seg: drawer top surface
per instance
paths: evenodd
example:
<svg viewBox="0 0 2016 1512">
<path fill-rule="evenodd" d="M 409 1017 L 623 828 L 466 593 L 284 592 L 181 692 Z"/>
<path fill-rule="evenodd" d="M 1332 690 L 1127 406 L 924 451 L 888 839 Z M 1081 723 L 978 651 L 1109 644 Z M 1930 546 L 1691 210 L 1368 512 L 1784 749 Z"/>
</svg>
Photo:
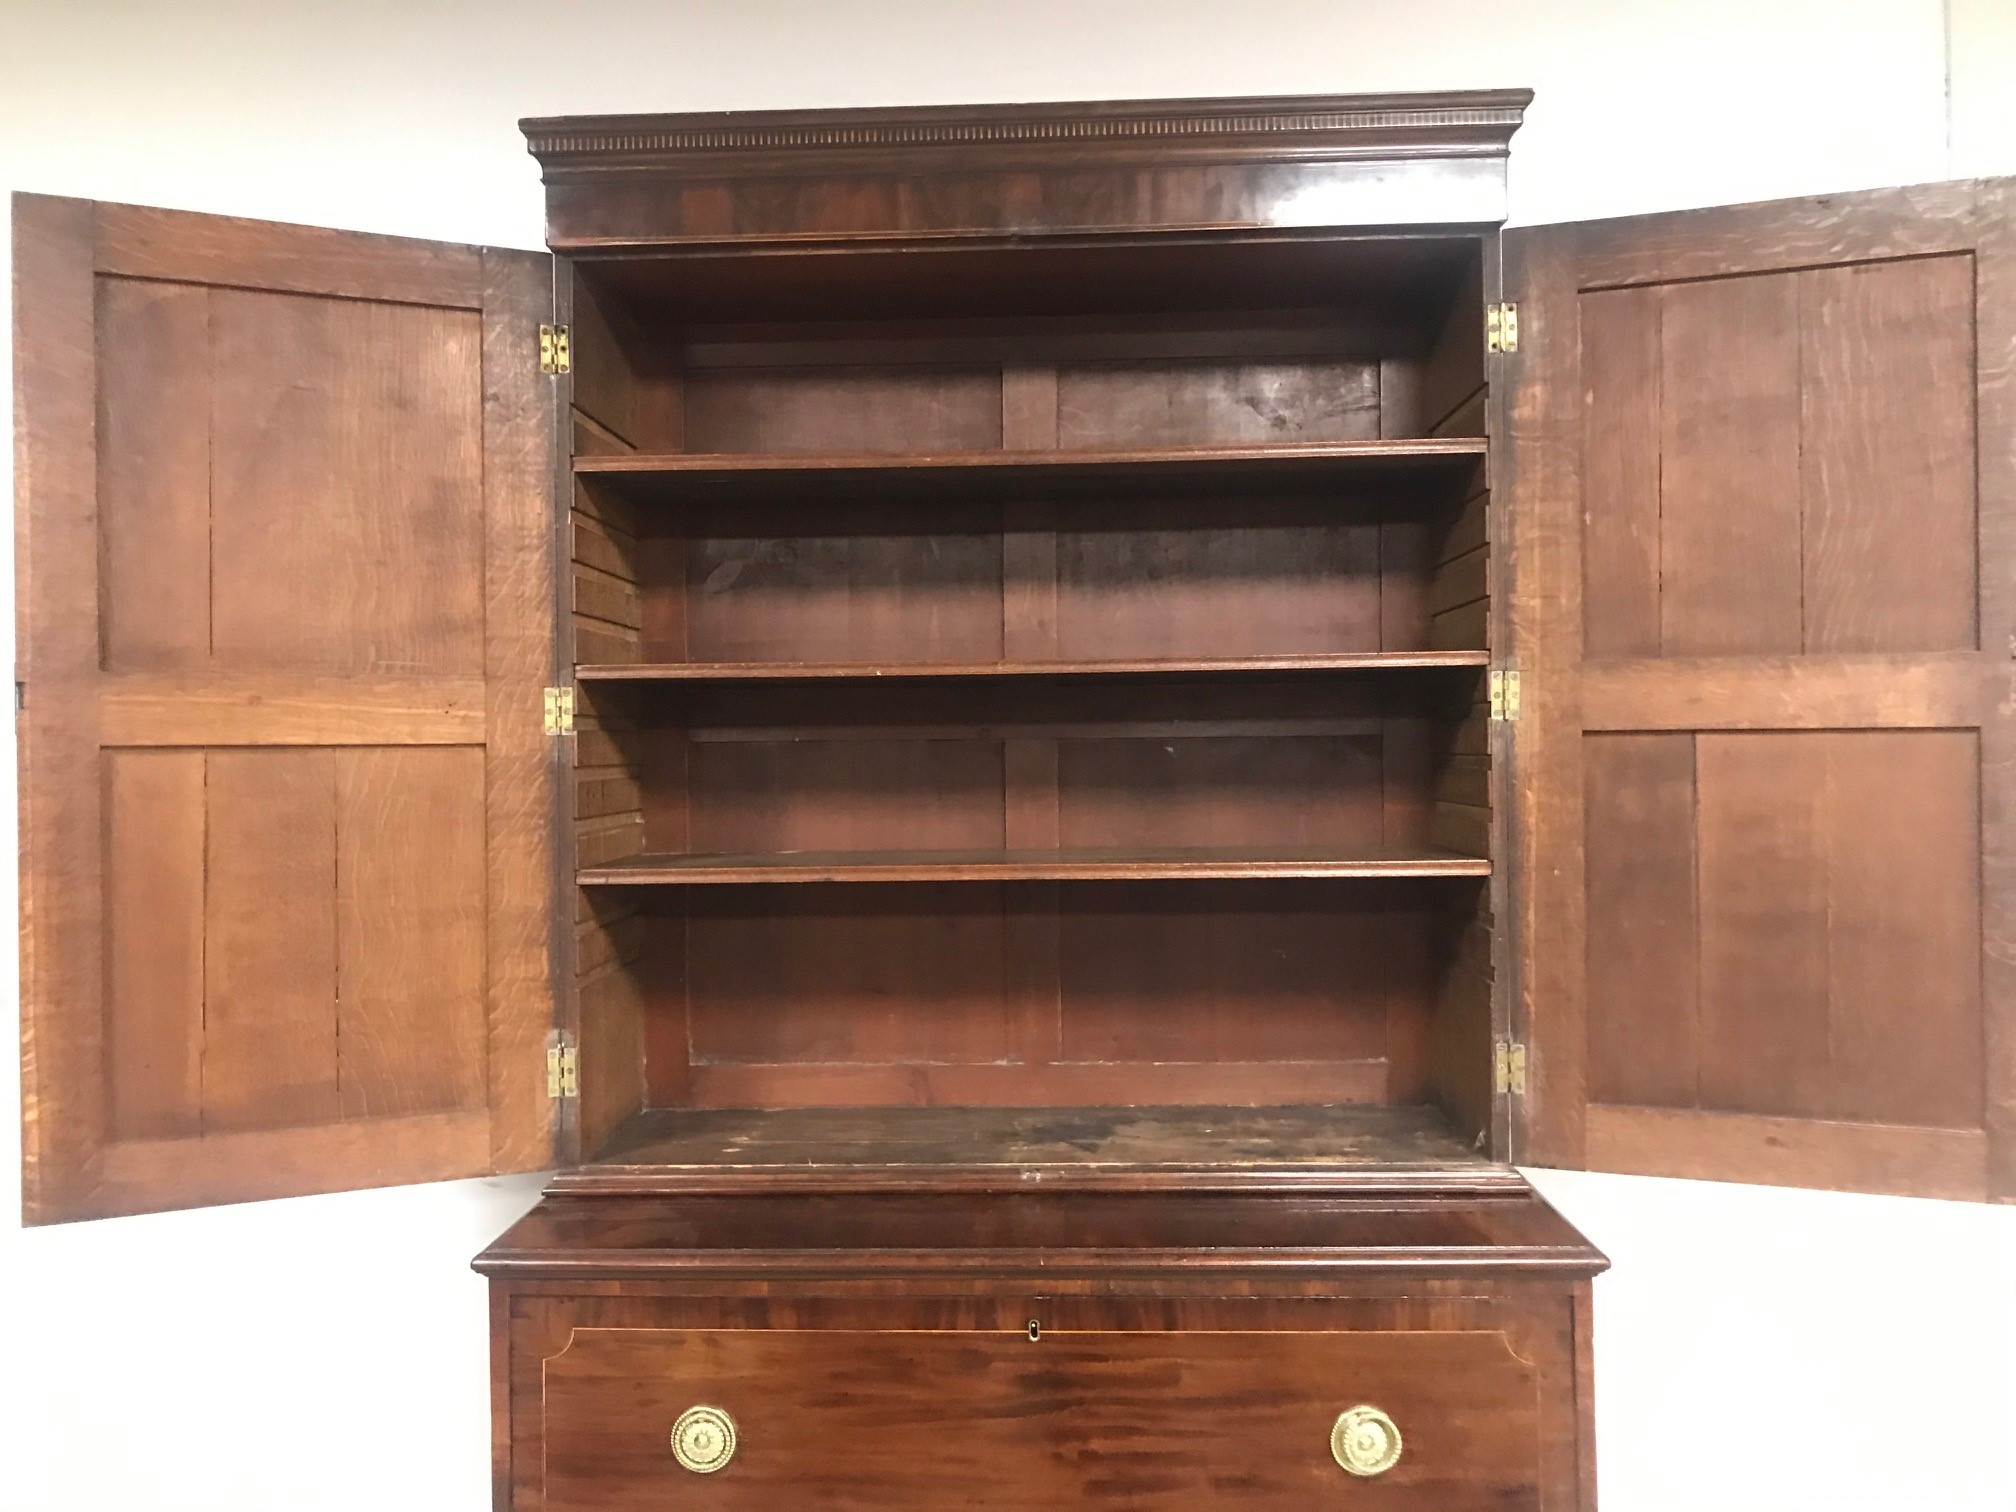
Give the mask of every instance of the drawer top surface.
<svg viewBox="0 0 2016 1512">
<path fill-rule="evenodd" d="M 528 1280 L 709 1276 L 846 1278 L 883 1276 L 1038 1277 L 1171 1274 L 1484 1276 L 1566 1278 L 1594 1275 L 1608 1262 L 1530 1188 L 1486 1197 L 1349 1198 L 1331 1195 L 1186 1193 L 757 1194 L 675 1197 L 549 1196 L 478 1258 L 475 1268 L 493 1277 Z"/>
</svg>

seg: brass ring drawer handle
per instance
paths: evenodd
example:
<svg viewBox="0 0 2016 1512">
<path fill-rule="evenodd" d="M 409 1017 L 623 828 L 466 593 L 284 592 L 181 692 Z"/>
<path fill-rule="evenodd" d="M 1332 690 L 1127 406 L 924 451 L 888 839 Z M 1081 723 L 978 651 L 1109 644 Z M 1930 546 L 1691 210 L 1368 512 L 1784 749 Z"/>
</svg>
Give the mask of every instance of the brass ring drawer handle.
<svg viewBox="0 0 2016 1512">
<path fill-rule="evenodd" d="M 1376 1407 L 1360 1404 L 1338 1415 L 1330 1435 L 1331 1451 L 1339 1466 L 1352 1476 L 1366 1477 L 1381 1475 L 1391 1469 L 1400 1459 L 1402 1448 L 1401 1434 L 1392 1418 Z"/>
<path fill-rule="evenodd" d="M 679 1464 L 691 1472 L 709 1474 L 724 1468 L 734 1456 L 737 1446 L 737 1431 L 733 1420 L 724 1410 L 706 1405 L 696 1405 L 683 1413 L 676 1421 L 670 1436 L 671 1447 Z"/>
</svg>

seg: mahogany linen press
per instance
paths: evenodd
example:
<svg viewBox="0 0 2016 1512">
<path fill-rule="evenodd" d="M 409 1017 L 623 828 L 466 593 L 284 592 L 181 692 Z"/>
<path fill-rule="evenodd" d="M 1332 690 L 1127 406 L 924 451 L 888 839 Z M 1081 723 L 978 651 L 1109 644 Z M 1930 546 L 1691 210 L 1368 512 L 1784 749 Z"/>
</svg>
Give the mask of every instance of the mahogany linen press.
<svg viewBox="0 0 2016 1512">
<path fill-rule="evenodd" d="M 546 181 L 550 256 L 33 196 L 15 199 L 25 1192 L 34 1223 L 558 1166 L 546 1197 L 477 1260 L 492 1293 L 498 1508 L 1209 1508 L 1552 1512 L 1594 1507 L 1589 1283 L 1604 1264 L 1511 1162 L 2000 1201 L 2016 1195 L 2016 697 L 2016 189 L 1988 180 L 1503 232 L 1507 146 L 1530 96 L 1498 93 L 569 118 L 524 123 Z"/>
</svg>

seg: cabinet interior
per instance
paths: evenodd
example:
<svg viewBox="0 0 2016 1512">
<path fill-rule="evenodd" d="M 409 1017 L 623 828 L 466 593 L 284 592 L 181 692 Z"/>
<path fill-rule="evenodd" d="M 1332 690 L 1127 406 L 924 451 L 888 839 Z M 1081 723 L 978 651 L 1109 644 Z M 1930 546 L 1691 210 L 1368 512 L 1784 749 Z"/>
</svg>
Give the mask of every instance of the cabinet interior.
<svg viewBox="0 0 2016 1512">
<path fill-rule="evenodd" d="M 566 593 L 578 692 L 572 781 L 581 1154 L 640 1146 L 638 1115 L 661 1137 L 683 1110 L 855 1108 L 846 1129 L 902 1128 L 905 1109 L 1256 1109 L 1348 1105 L 1397 1109 L 1452 1149 L 1489 1141 L 1491 1052 L 1490 769 L 1482 319 L 1485 244 L 1477 236 L 1169 237 L 1115 244 L 706 252 L 571 261 L 574 478 Z M 1007 1125 L 975 1112 L 966 1141 Z M 784 1121 L 744 1121 L 744 1147 Z"/>
</svg>

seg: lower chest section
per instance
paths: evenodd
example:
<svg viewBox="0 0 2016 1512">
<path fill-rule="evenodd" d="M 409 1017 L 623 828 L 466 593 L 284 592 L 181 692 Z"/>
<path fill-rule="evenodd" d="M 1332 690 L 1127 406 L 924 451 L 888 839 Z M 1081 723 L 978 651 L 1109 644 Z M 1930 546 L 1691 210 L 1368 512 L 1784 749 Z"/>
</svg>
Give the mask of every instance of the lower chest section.
<svg viewBox="0 0 2016 1512">
<path fill-rule="evenodd" d="M 665 1508 L 1056 1508 L 1421 1509 L 1426 1512 L 1550 1512 L 1593 1505 L 1582 1474 L 1586 1381 L 1579 1367 L 1577 1286 L 1396 1288 L 1377 1295 L 1215 1296 L 1192 1288 L 1110 1284 L 1103 1293 L 974 1283 L 936 1295 L 880 1282 L 875 1295 L 834 1295 L 809 1285 L 710 1295 L 609 1282 L 498 1288 L 499 1504 L 519 1512 Z"/>
</svg>

